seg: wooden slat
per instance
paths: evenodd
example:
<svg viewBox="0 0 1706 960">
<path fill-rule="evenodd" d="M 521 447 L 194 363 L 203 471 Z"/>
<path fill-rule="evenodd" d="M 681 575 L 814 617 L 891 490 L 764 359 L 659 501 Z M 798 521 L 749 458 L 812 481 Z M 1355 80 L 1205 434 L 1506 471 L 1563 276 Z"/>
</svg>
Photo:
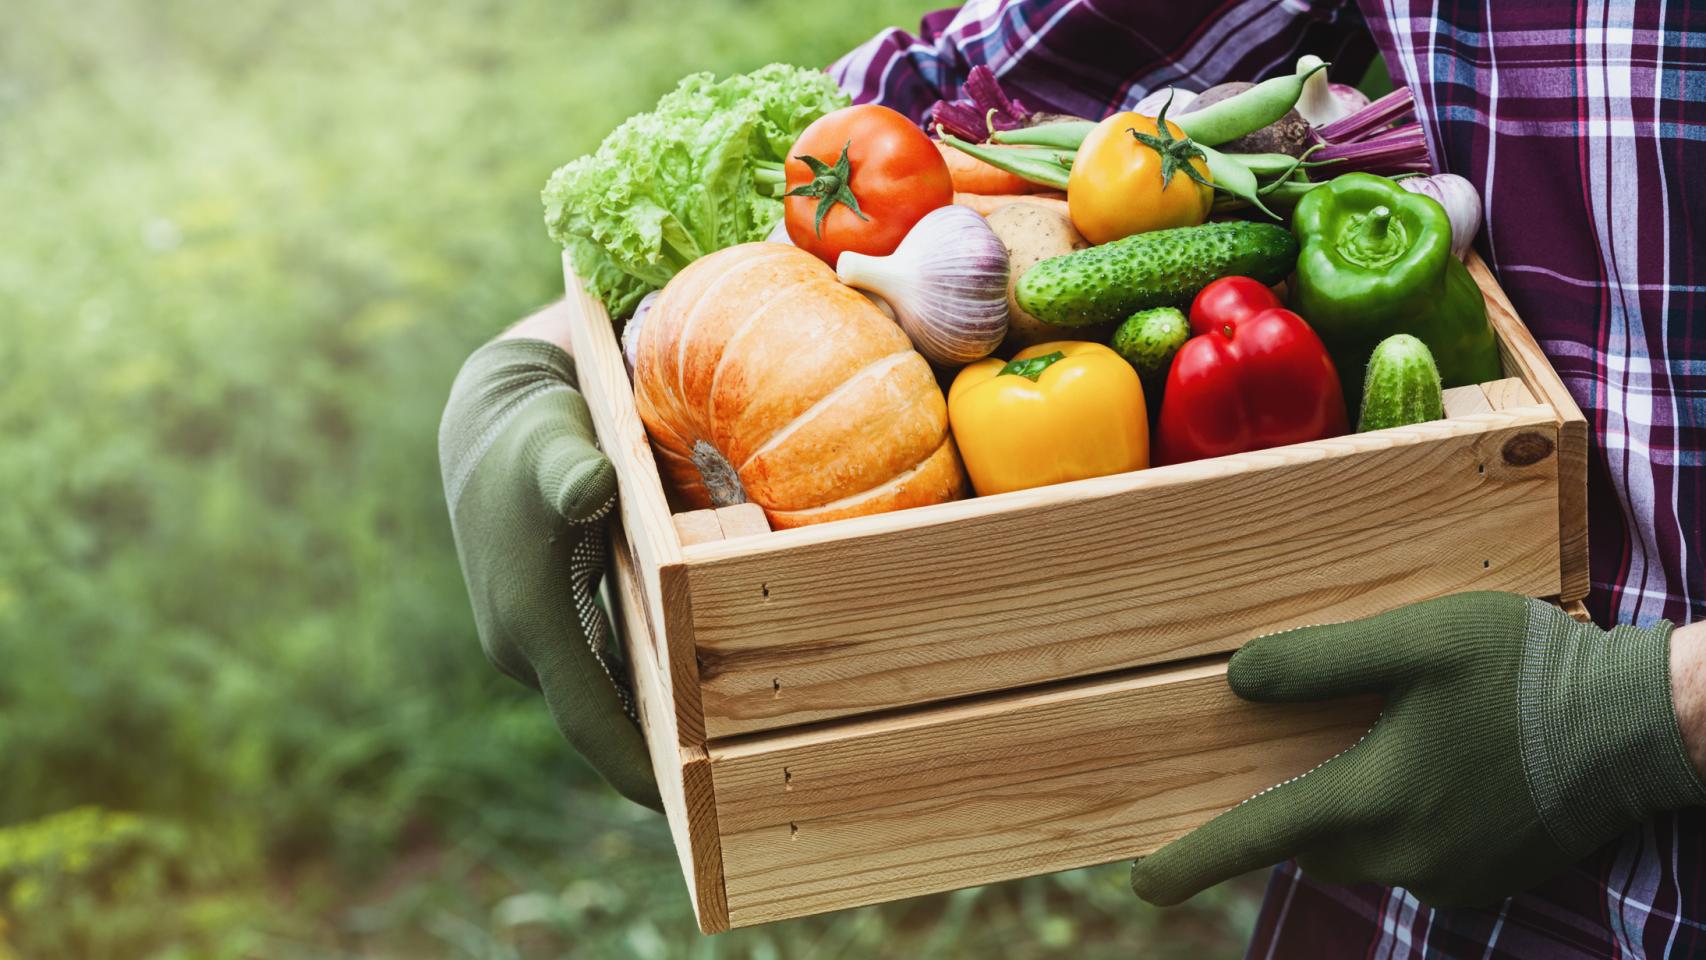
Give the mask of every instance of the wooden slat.
<svg viewBox="0 0 1706 960">
<path fill-rule="evenodd" d="M 686 548 L 707 732 L 719 737 L 1214 653 L 1276 628 L 1364 616 L 1417 600 L 1467 589 L 1497 589 L 1548 597 L 1558 592 L 1556 423 L 1551 408 L 1536 406 L 1066 484 Z"/>
<path fill-rule="evenodd" d="M 1476 385 L 1444 389 L 1442 397 L 1446 418 L 1461 418 L 1489 412 L 1493 409 L 1481 387 Z"/>
<path fill-rule="evenodd" d="M 1521 378 L 1506 378 L 1479 385 L 1489 406 L 1497 411 L 1523 406 L 1529 406 L 1536 403 L 1536 398 Z"/>
<path fill-rule="evenodd" d="M 1224 684 L 1224 660 L 1022 694 L 997 695 L 982 701 L 796 733 L 781 733 L 710 748 L 732 926 L 746 925 L 1144 855 L 1273 783 L 1309 769 L 1355 741 L 1373 722 L 1377 705 L 1368 701 L 1278 707 L 1241 702 Z"/>
<path fill-rule="evenodd" d="M 672 515 L 672 521 L 679 539 L 683 546 L 716 541 L 725 538 L 716 510 L 700 509 Z"/>
<path fill-rule="evenodd" d="M 1592 623 L 1592 618 L 1585 604 L 1580 600 L 1562 601 L 1561 606 L 1563 610 L 1576 620 L 1583 623 Z"/>
<path fill-rule="evenodd" d="M 768 519 L 763 509 L 757 505 L 749 502 L 716 509 L 716 514 L 721 525 L 723 540 L 771 532 Z"/>
<path fill-rule="evenodd" d="M 670 830 L 698 922 L 707 934 L 729 929 L 719 836 L 709 760 L 703 744 L 682 745 L 675 727 L 675 714 L 665 678 L 659 668 L 658 651 L 646 613 L 648 605 L 640 592 L 640 578 L 626 540 L 618 537 L 612 548 L 612 595 L 631 671 L 638 711 Z"/>
<path fill-rule="evenodd" d="M 630 542 L 659 653 L 676 711 L 676 728 L 682 747 L 693 746 L 705 740 L 697 668 L 694 658 L 691 607 L 682 571 L 682 550 L 648 439 L 636 407 L 614 328 L 603 306 L 584 290 L 566 253 L 562 256 L 566 289 L 565 304 L 577 314 L 570 330 L 581 391 L 587 397 L 598 439 L 617 472 L 622 535 Z"/>
<path fill-rule="evenodd" d="M 1587 464 L 1589 441 L 1587 420 L 1566 387 L 1480 257 L 1472 252 L 1466 265 L 1486 297 L 1489 320 L 1499 338 L 1508 372 L 1521 378 L 1537 398 L 1554 409 L 1559 426 L 1559 500 L 1561 600 L 1581 599 L 1589 593 L 1587 498 Z"/>
</svg>

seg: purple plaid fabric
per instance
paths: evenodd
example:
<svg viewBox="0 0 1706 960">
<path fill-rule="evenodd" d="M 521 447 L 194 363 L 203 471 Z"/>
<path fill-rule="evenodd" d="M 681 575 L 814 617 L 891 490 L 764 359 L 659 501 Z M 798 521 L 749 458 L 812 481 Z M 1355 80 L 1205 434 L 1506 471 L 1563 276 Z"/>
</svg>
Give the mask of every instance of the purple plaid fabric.
<svg viewBox="0 0 1706 960">
<path fill-rule="evenodd" d="M 1591 421 L 1590 516 L 1593 591 L 1588 604 L 1599 623 L 1706 618 L 1706 305 L 1706 208 L 1706 7 L 1686 0 L 1612 7 L 1599 0 L 1410 5 L 1402 0 L 1225 0 L 1205 9 L 1154 0 L 976 0 L 926 17 L 917 34 L 888 30 L 840 60 L 830 71 L 859 102 L 880 101 L 919 119 L 938 97 L 952 97 L 972 64 L 987 64 L 1028 107 L 1096 117 L 1133 104 L 1151 89 L 1171 84 L 1199 89 L 1220 81 L 1269 77 L 1309 51 L 1336 63 L 1335 76 L 1357 76 L 1378 46 L 1396 80 L 1414 89 L 1436 164 L 1473 181 L 1482 191 L 1486 226 L 1477 245 Z M 1507 957 L 1706 956 L 1706 812 L 1690 811 L 1650 822 L 1538 889 L 1486 910 L 1431 911 L 1401 889 L 1317 885 L 1288 863 L 1276 870 L 1249 954 L 1253 957 Z"/>
</svg>

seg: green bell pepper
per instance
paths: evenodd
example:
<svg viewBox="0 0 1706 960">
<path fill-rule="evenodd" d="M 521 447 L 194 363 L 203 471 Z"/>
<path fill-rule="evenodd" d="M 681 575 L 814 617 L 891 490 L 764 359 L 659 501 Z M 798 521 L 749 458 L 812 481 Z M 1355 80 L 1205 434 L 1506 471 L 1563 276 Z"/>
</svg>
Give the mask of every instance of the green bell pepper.
<svg viewBox="0 0 1706 960">
<path fill-rule="evenodd" d="M 1342 175 L 1304 195 L 1294 211 L 1293 230 L 1301 246 L 1291 304 L 1328 344 L 1353 407 L 1360 396 L 1364 368 L 1375 345 L 1392 334 L 1407 333 L 1420 338 L 1433 353 L 1445 387 L 1487 382 L 1502 376 L 1498 347 L 1488 322 L 1482 294 L 1464 266 L 1450 253 L 1451 227 L 1443 206 L 1429 197 L 1407 192 L 1387 178 L 1361 173 Z"/>
</svg>

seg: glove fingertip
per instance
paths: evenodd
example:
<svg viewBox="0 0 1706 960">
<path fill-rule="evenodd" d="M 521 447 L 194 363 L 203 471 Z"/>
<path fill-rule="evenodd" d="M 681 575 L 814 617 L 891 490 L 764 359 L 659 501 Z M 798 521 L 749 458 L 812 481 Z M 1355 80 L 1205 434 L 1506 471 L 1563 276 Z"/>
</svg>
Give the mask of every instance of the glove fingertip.
<svg viewBox="0 0 1706 960">
<path fill-rule="evenodd" d="M 1271 646 L 1269 637 L 1262 637 L 1248 642 L 1233 654 L 1228 663 L 1226 673 L 1227 683 L 1236 695 L 1245 700 L 1262 701 L 1273 697 L 1280 685 L 1281 675 L 1279 659 L 1268 652 Z"/>
<path fill-rule="evenodd" d="M 1142 857 L 1134 860 L 1131 871 L 1130 884 L 1133 893 L 1140 899 L 1154 906 L 1169 907 L 1182 902 L 1186 898 L 1177 895 L 1177 891 L 1169 889 L 1164 880 L 1153 867 L 1152 857 Z"/>
<path fill-rule="evenodd" d="M 568 522 L 583 522 L 605 511 L 616 494 L 617 484 L 614 467 L 600 452 L 594 451 L 589 455 L 584 455 L 555 478 L 548 496 L 555 510 Z"/>
</svg>

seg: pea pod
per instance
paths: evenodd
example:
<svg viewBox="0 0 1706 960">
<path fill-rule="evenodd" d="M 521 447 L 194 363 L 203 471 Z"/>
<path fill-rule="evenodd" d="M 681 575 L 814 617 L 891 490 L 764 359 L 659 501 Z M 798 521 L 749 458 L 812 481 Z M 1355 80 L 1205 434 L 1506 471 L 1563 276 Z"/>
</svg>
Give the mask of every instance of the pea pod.
<svg viewBox="0 0 1706 960">
<path fill-rule="evenodd" d="M 1302 74 L 1295 73 L 1266 80 L 1235 96 L 1172 119 L 1198 145 L 1214 146 L 1233 140 L 1267 126 L 1285 116 L 1295 105 L 1302 93 L 1304 81 L 1314 73 L 1329 66 L 1324 63 Z"/>
</svg>

